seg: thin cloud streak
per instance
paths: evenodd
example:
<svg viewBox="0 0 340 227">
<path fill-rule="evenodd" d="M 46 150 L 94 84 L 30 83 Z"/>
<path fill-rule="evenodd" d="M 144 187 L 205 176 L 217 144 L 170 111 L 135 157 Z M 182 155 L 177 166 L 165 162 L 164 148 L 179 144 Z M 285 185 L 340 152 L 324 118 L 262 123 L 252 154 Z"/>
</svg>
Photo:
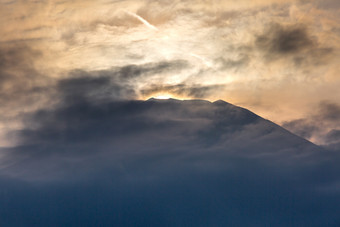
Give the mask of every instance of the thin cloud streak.
<svg viewBox="0 0 340 227">
<path fill-rule="evenodd" d="M 136 18 L 149 28 L 153 30 L 158 31 L 159 29 L 153 25 L 151 24 L 143 18 L 140 16 L 134 13 L 124 10 L 124 12 Z"/>
</svg>

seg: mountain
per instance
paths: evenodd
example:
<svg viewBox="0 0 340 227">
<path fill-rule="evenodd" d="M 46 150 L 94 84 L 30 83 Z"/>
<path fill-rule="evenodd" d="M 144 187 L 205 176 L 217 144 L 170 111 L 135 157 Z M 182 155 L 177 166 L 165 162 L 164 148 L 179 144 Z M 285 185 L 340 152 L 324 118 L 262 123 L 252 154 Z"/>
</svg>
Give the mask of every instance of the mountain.
<svg viewBox="0 0 340 227">
<path fill-rule="evenodd" d="M 0 226 L 340 226 L 340 170 L 338 153 L 325 150 L 293 134 L 279 126 L 247 110 L 220 100 L 212 103 L 204 100 L 181 100 L 114 101 L 102 100 L 94 102 L 86 99 L 79 99 L 63 103 L 56 108 L 37 111 L 27 119 L 26 128 L 16 133 L 21 139 L 21 146 L 3 149 L 3 165 L 0 177 Z"/>
</svg>

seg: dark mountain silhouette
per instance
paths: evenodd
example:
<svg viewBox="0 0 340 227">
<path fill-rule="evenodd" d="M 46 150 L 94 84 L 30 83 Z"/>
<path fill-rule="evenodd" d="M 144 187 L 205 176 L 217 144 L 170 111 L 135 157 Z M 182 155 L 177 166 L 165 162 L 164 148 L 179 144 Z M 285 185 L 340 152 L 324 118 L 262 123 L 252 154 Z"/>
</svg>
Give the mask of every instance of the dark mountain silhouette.
<svg viewBox="0 0 340 227">
<path fill-rule="evenodd" d="M 27 128 L 18 133 L 22 139 L 22 145 L 3 150 L 5 163 L 0 176 L 0 226 L 7 226 L 339 226 L 340 196 L 340 179 L 339 154 L 327 151 L 293 134 L 279 126 L 247 110 L 220 100 L 213 103 L 201 100 L 178 100 L 116 101 L 100 100 L 95 102 L 79 98 L 66 101 L 56 108 L 38 111 L 27 120 Z"/>
</svg>

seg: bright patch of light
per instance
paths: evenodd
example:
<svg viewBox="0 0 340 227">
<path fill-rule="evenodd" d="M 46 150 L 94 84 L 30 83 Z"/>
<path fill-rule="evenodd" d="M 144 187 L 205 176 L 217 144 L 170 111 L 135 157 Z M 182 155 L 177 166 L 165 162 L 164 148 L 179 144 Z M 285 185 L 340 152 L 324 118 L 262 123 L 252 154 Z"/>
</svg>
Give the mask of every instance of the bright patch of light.
<svg viewBox="0 0 340 227">
<path fill-rule="evenodd" d="M 159 96 L 155 96 L 152 98 L 159 99 L 169 99 L 172 97 L 168 95 L 157 95 Z"/>
<path fill-rule="evenodd" d="M 150 95 L 142 97 L 140 98 L 144 100 L 153 99 L 166 100 L 170 99 L 183 100 L 187 100 L 192 98 L 185 96 L 181 96 L 173 93 L 169 93 L 165 92 L 167 93 L 154 93 Z"/>
</svg>

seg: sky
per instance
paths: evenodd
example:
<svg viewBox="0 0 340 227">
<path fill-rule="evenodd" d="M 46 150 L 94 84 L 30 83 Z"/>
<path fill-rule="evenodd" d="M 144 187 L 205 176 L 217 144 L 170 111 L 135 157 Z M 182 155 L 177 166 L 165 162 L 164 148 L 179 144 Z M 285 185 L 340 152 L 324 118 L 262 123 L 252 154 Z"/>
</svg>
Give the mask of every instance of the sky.
<svg viewBox="0 0 340 227">
<path fill-rule="evenodd" d="M 9 146 L 15 142 L 15 138 L 6 136 L 9 131 L 22 128 L 23 116 L 44 106 L 52 106 L 57 103 L 60 95 L 55 92 L 58 81 L 67 78 L 94 77 L 110 77 L 116 85 L 116 90 L 105 92 L 110 97 L 116 99 L 147 99 L 154 96 L 167 96 L 180 99 L 204 99 L 212 101 L 222 99 L 249 109 L 264 117 L 269 119 L 318 144 L 327 144 L 339 142 L 340 93 L 338 89 L 340 82 L 339 70 L 340 8 L 339 2 L 335 0 L 319 1 L 284 1 L 280 0 L 262 1 L 214 1 L 57 1 L 10 1 L 2 0 L 0 9 L 1 17 L 0 23 L 1 93 L 1 104 L 0 135 L 3 139 L 2 146 Z"/>
<path fill-rule="evenodd" d="M 339 69 L 340 5 L 338 0 L 285 1 L 281 0 L 231 1 L 209 0 L 161 1 L 110 1 L 106 0 L 92 1 L 38 1 L 1 0 L 0 15 L 0 58 L 1 62 L 0 75 L 0 103 L 2 115 L 0 121 L 1 146 L 9 146 L 16 143 L 16 138 L 8 136 L 8 132 L 22 128 L 25 116 L 43 107 L 52 107 L 59 103 L 61 95 L 56 89 L 61 80 L 71 78 L 107 79 L 116 85 L 114 89 L 103 92 L 102 96 L 114 99 L 139 99 L 144 100 L 154 96 L 167 96 L 180 99 L 203 99 L 212 101 L 222 99 L 250 110 L 318 144 L 335 144 L 340 141 L 339 134 L 340 93 L 338 89 L 340 82 Z"/>
</svg>

